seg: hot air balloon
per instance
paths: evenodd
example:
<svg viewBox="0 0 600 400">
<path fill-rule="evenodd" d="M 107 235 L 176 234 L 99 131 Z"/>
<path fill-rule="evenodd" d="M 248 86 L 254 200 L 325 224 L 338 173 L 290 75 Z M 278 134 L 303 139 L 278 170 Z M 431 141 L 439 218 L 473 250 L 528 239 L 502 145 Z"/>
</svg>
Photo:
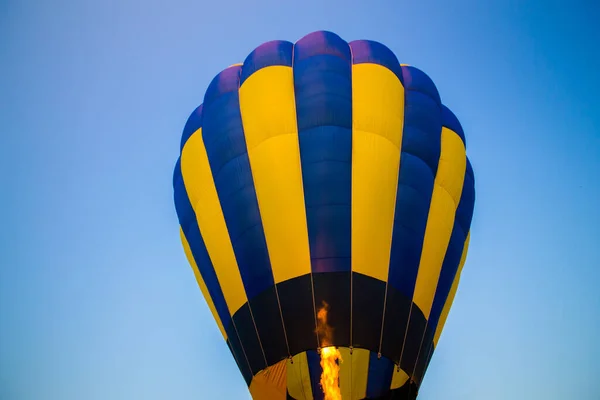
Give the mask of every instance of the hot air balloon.
<svg viewBox="0 0 600 400">
<path fill-rule="evenodd" d="M 241 63 L 226 68 L 212 80 L 199 107 L 193 111 L 183 130 L 180 155 L 174 170 L 174 199 L 183 247 L 203 295 L 254 399 L 415 399 L 452 304 L 466 257 L 475 198 L 473 169 L 466 155 L 465 135 L 457 117 L 442 103 L 434 82 L 420 69 L 400 63 L 392 51 L 376 41 L 360 40 L 348 43 L 332 32 L 317 31 L 295 42 L 273 41 L 260 45 Z"/>
</svg>

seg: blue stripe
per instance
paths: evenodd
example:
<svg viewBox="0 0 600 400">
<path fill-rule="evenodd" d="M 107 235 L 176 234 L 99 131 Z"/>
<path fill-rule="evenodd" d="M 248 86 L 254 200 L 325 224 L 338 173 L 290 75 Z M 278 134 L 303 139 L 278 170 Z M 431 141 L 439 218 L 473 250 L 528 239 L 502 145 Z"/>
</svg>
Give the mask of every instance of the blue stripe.
<svg viewBox="0 0 600 400">
<path fill-rule="evenodd" d="M 182 151 L 186 142 L 191 136 L 195 132 L 201 127 L 202 123 L 202 113 L 203 105 L 200 105 L 192 112 L 187 121 L 184 128 L 181 139 L 180 146 L 180 151 Z"/>
<path fill-rule="evenodd" d="M 212 300 L 218 315 L 226 331 L 228 331 L 231 324 L 231 317 L 211 260 L 209 256 L 198 226 L 195 213 L 190 202 L 186 191 L 181 173 L 180 161 L 178 160 L 175 168 L 174 179 L 174 201 L 180 224 L 190 247 L 192 254 Z"/>
<path fill-rule="evenodd" d="M 394 73 L 402 83 L 404 83 L 400 64 L 395 54 L 387 47 L 379 42 L 367 40 L 357 40 L 349 43 L 352 50 L 352 60 L 353 64 L 370 63 L 382 65 Z"/>
<path fill-rule="evenodd" d="M 294 49 L 294 80 L 302 175 L 303 179 L 308 233 L 313 272 L 351 271 L 351 190 L 352 168 L 352 88 L 350 47 L 339 36 L 328 32 L 318 32 L 307 36 L 298 41 Z"/>
<path fill-rule="evenodd" d="M 292 66 L 292 50 L 294 45 L 290 42 L 277 40 L 273 41 L 267 42 L 258 47 L 248 55 L 243 64 L 241 76 L 241 84 L 243 84 L 248 77 L 260 69 L 273 65 Z"/>
<path fill-rule="evenodd" d="M 239 86 L 240 66 L 232 66 L 225 69 L 215 76 L 209 85 L 204 95 L 204 104 L 214 103 L 220 97 L 225 94 L 238 91 Z M 203 122 L 204 126 L 205 122 Z"/>
<path fill-rule="evenodd" d="M 459 266 L 466 237 L 466 232 L 460 227 L 459 223 L 455 220 L 454 226 L 446 252 L 442 266 L 428 323 L 428 327 L 431 326 L 432 330 L 436 328 L 443 308 Z"/>
<path fill-rule="evenodd" d="M 420 92 L 432 98 L 437 104 L 441 104 L 440 96 L 436 86 L 429 76 L 418 68 L 411 66 L 401 66 L 404 83 L 406 90 L 408 90 Z"/>
<path fill-rule="evenodd" d="M 441 111 L 437 90 L 429 78 L 423 73 L 417 73 L 415 68 L 403 67 L 406 76 L 405 87 L 405 116 L 395 210 L 388 283 L 412 299 L 416 281 L 432 195 L 441 149 Z"/>
<path fill-rule="evenodd" d="M 473 169 L 469 159 L 467 157 L 467 161 L 465 175 L 463 189 L 461 196 L 461 200 L 457 209 L 456 216 L 456 220 L 458 221 L 464 232 L 469 232 L 474 210 L 475 196 L 475 186 Z"/>
<path fill-rule="evenodd" d="M 314 400 L 324 400 L 324 394 L 322 389 L 320 385 L 320 378 L 323 371 L 320 362 L 320 355 L 314 350 L 306 350 L 308 367 L 312 390 Z"/>
<path fill-rule="evenodd" d="M 449 108 L 442 104 L 442 116 L 443 126 L 447 127 L 457 133 L 465 145 L 466 148 L 466 141 L 464 132 L 461 124 L 458 119 L 455 115 Z"/>
<path fill-rule="evenodd" d="M 394 367 L 394 363 L 389 359 L 384 357 L 378 358 L 376 352 L 371 352 L 370 355 L 368 371 L 366 398 L 377 398 L 389 392 L 391 384 Z"/>
<path fill-rule="evenodd" d="M 239 105 L 238 83 L 241 68 L 237 66 L 228 69 L 217 75 L 209 87 L 204 100 L 203 137 L 216 188 L 244 286 L 249 300 L 274 284 L 267 247 L 248 157 Z"/>
</svg>

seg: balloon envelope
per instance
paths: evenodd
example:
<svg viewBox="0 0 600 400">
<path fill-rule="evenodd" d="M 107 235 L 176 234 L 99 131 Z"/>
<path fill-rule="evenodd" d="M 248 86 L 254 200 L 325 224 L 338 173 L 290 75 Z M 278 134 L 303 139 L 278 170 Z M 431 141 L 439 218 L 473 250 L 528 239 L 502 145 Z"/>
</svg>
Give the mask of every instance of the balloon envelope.
<svg viewBox="0 0 600 400">
<path fill-rule="evenodd" d="M 400 63 L 393 52 L 380 43 L 363 40 L 348 43 L 332 32 L 313 32 L 296 42 L 272 41 L 257 47 L 243 62 L 221 71 L 209 85 L 201 105 L 190 116 L 183 131 L 180 156 L 174 171 L 174 197 L 183 245 L 199 285 L 254 399 L 323 399 L 319 381 L 322 370 L 318 352 L 321 346 L 338 345 L 342 358 L 339 370 L 339 384 L 343 399 L 415 398 L 450 309 L 466 256 L 475 198 L 473 171 L 466 155 L 465 136 L 457 117 L 442 103 L 434 83 L 423 71 Z M 317 312 L 327 309 L 327 334 L 317 328 Z"/>
</svg>

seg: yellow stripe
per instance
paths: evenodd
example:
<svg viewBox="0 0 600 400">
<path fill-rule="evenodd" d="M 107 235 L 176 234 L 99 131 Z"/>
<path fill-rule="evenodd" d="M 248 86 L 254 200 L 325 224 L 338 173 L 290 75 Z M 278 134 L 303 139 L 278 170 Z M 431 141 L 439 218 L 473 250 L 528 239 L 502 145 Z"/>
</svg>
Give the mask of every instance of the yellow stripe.
<svg viewBox="0 0 600 400">
<path fill-rule="evenodd" d="M 466 166 L 466 154 L 463 142 L 456 133 L 444 127 L 441 133 L 441 152 L 430 207 L 419 268 L 413 300 L 428 320 L 430 313 L 442 265 L 453 228 L 456 210 L 461 196 Z"/>
<path fill-rule="evenodd" d="M 350 349 L 346 347 L 340 347 L 338 349 L 340 353 L 342 361 L 340 365 L 339 376 L 339 382 L 340 390 L 342 395 L 342 399 L 352 399 L 351 395 L 352 381 L 352 361 L 350 353 Z"/>
<path fill-rule="evenodd" d="M 181 160 L 181 169 L 184 182 L 189 198 L 196 215 L 201 234 L 212 262 L 229 310 L 232 315 L 247 302 L 247 298 L 219 200 L 214 182 L 202 136 L 202 130 L 198 129 L 187 141 L 182 151 Z"/>
<path fill-rule="evenodd" d="M 444 327 L 447 318 L 456 294 L 460 279 L 460 276 L 467 256 L 470 240 L 470 232 L 469 232 L 465 241 L 463 251 L 460 262 L 459 267 L 456 274 L 450 291 L 447 299 L 444 305 L 434 336 L 433 342 L 435 347 L 437 344 Z"/>
<path fill-rule="evenodd" d="M 180 226 L 180 236 L 184 249 L 187 258 L 190 265 L 191 266 L 201 291 L 216 322 L 225 340 L 227 340 L 227 335 L 225 331 L 219 316 L 218 315 L 212 299 L 209 293 L 205 283 L 198 269 L 197 265 L 193 256 L 188 242 L 183 231 Z"/>
<path fill-rule="evenodd" d="M 343 360 L 340 365 L 339 378 L 340 389 L 342 394 L 342 399 L 359 400 L 365 398 L 367 387 L 368 373 L 370 354 L 368 350 L 354 348 L 351 355 L 349 348 L 339 348 Z"/>
<path fill-rule="evenodd" d="M 394 371 L 392 378 L 390 389 L 396 389 L 401 387 L 408 381 L 409 377 L 407 373 L 402 369 L 395 366 Z"/>
<path fill-rule="evenodd" d="M 240 108 L 251 168 L 274 278 L 276 283 L 310 273 L 311 267 L 298 138 L 292 68 L 285 66 L 271 66 L 259 70 L 250 76 L 240 88 Z"/>
<path fill-rule="evenodd" d="M 353 98 L 352 198 L 352 270 L 383 281 L 387 281 L 392 238 L 393 224 L 400 158 L 404 112 L 404 89 L 398 77 L 388 69 L 378 64 L 353 64 L 352 74 Z"/>
<path fill-rule="evenodd" d="M 287 390 L 292 397 L 297 400 L 313 400 L 312 390 L 307 357 L 306 353 L 304 352 L 294 356 L 292 360 L 287 359 Z"/>
</svg>

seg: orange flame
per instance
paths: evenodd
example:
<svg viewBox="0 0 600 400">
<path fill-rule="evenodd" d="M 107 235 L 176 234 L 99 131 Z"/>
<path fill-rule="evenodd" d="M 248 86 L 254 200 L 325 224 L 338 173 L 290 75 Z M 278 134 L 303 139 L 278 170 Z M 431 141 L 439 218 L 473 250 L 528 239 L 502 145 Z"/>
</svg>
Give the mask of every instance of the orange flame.
<svg viewBox="0 0 600 400">
<path fill-rule="evenodd" d="M 324 395 L 324 400 L 341 400 L 342 398 L 339 386 L 339 364 L 342 360 L 341 354 L 337 348 L 332 345 L 332 330 L 327 321 L 329 306 L 325 301 L 319 310 L 317 314 L 318 321 L 317 330 L 322 347 L 320 354 L 321 358 L 320 363 L 323 371 L 321 377 L 320 382 Z"/>
</svg>

